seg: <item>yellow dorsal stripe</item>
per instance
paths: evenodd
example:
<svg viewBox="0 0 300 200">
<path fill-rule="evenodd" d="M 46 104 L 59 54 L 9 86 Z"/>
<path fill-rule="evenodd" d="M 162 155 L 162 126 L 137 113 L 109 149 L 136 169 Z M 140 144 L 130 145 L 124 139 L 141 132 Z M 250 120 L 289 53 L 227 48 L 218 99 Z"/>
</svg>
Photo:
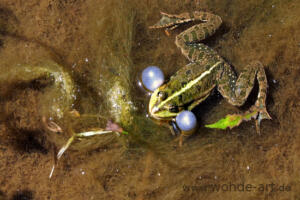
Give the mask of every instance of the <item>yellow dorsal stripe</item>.
<svg viewBox="0 0 300 200">
<path fill-rule="evenodd" d="M 206 71 L 196 78 L 188 83 L 187 85 L 180 90 L 176 92 L 170 96 L 164 101 L 160 103 L 157 107 L 158 109 L 165 105 L 168 102 L 174 98 L 180 95 L 185 92 L 185 91 L 189 89 L 201 80 L 207 75 L 211 73 L 212 70 L 220 64 L 223 62 L 221 61 L 220 61 L 216 63 L 207 71 Z"/>
</svg>

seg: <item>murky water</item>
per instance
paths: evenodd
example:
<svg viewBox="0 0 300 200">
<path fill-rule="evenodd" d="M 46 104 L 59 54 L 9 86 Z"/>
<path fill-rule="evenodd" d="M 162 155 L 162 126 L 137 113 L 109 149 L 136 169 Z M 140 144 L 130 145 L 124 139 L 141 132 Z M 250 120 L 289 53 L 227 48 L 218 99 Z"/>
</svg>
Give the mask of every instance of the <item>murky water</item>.
<svg viewBox="0 0 300 200">
<path fill-rule="evenodd" d="M 298 15 L 300 8 L 300 1 L 261 0 L 241 1 L 218 0 L 188 1 L 117 1 L 92 0 L 84 1 L 68 1 L 38 0 L 18 1 L 0 0 L 0 31 L 1 35 L 0 60 L 0 96 L 1 113 L 0 118 L 0 199 L 185 199 L 299 199 L 300 143 L 299 131 L 300 69 L 300 19 Z M 178 148 L 178 138 L 171 135 L 169 129 L 146 118 L 149 96 L 137 84 L 141 71 L 148 65 L 160 66 L 168 78 L 187 62 L 173 42 L 175 37 L 182 29 L 174 30 L 169 37 L 161 30 L 150 30 L 146 28 L 160 19 L 159 12 L 178 13 L 195 10 L 210 11 L 222 17 L 224 23 L 214 36 L 204 42 L 213 48 L 239 72 L 252 60 L 260 60 L 265 67 L 269 84 L 267 106 L 273 120 L 262 122 L 261 135 L 256 134 L 254 121 L 245 122 L 240 127 L 224 131 L 201 128 L 191 137 L 186 138 L 182 147 Z M 52 144 L 62 146 L 70 136 L 71 130 L 80 131 L 105 126 L 106 119 L 113 119 L 119 123 L 128 131 L 130 135 L 97 138 L 101 141 L 89 142 L 90 148 L 82 148 L 83 144 L 75 145 L 62 156 L 51 179 L 48 178 L 54 160 Z M 52 76 L 31 77 L 32 81 L 24 80 L 25 75 L 6 75 L 11 71 L 18 71 L 20 67 L 18 63 L 34 66 L 46 60 L 53 62 L 60 66 L 62 71 L 69 74 L 74 83 L 73 105 L 65 105 L 66 101 L 58 96 L 57 89 L 52 87 Z M 202 125 L 214 122 L 229 113 L 235 113 L 240 110 L 232 106 L 216 93 L 201 105 L 196 108 L 195 112 Z M 50 117 L 65 130 L 62 134 L 49 137 L 43 130 L 43 116 Z M 46 109 L 48 105 L 56 110 L 66 108 L 75 109 L 81 114 L 80 123 L 75 123 L 67 117 L 62 119 L 51 111 Z M 254 93 L 242 110 L 247 108 L 255 98 Z"/>
</svg>

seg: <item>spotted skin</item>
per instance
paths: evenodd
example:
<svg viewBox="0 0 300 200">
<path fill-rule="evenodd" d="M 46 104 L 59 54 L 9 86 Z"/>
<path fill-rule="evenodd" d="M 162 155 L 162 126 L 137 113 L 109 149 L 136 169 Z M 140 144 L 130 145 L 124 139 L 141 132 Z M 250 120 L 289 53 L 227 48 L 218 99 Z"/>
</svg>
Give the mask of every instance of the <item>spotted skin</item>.
<svg viewBox="0 0 300 200">
<path fill-rule="evenodd" d="M 271 119 L 266 109 L 265 105 L 267 89 L 267 80 L 263 65 L 258 61 L 251 62 L 240 74 L 238 78 L 231 67 L 214 50 L 199 42 L 214 34 L 223 21 L 219 16 L 206 12 L 196 11 L 192 13 L 184 13 L 177 15 L 173 15 L 161 12 L 162 17 L 160 21 L 151 27 L 153 29 L 164 28 L 168 31 L 176 28 L 182 24 L 193 22 L 200 22 L 177 35 L 175 41 L 176 46 L 179 47 L 182 53 L 191 63 L 182 68 L 173 75 L 168 82 L 159 88 L 152 95 L 150 100 L 149 109 L 151 116 L 157 119 L 173 119 L 182 110 L 186 109 L 190 110 L 207 98 L 211 92 L 213 88 L 217 87 L 222 96 L 231 104 L 235 106 L 242 106 L 245 102 L 251 91 L 254 85 L 255 79 L 257 79 L 259 84 L 259 90 L 257 99 L 254 105 L 250 108 L 249 112 L 257 111 L 256 119 L 259 127 L 261 119 Z M 166 98 L 162 99 L 156 96 L 163 93 Z"/>
</svg>

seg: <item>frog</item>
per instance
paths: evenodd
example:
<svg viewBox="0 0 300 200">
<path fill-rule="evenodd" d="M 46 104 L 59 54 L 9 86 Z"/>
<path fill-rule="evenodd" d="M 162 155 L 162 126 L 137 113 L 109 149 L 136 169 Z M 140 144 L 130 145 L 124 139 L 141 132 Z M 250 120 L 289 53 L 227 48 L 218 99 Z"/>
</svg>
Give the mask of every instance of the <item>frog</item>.
<svg viewBox="0 0 300 200">
<path fill-rule="evenodd" d="M 155 90 L 151 95 L 148 108 L 150 116 L 156 120 L 169 122 L 169 126 L 173 134 L 178 132 L 188 136 L 190 132 L 184 133 L 176 128 L 175 118 L 183 110 L 192 110 L 198 105 L 209 97 L 214 90 L 216 88 L 221 95 L 226 99 L 229 104 L 240 107 L 245 103 L 254 86 L 256 80 L 258 81 L 259 89 L 255 103 L 250 108 L 248 112 L 256 113 L 252 116 L 255 120 L 256 124 L 256 131 L 260 134 L 260 124 L 262 119 L 271 119 L 266 107 L 266 102 L 268 83 L 264 67 L 260 61 L 252 61 L 241 71 L 238 77 L 233 68 L 214 50 L 201 42 L 214 34 L 221 25 L 222 21 L 221 17 L 213 13 L 202 11 L 196 11 L 192 12 L 187 12 L 179 14 L 170 14 L 161 12 L 161 19 L 155 24 L 149 27 L 151 29 L 165 29 L 166 35 L 170 35 L 169 31 L 173 30 L 185 24 L 192 23 L 194 25 L 175 36 L 175 44 L 181 51 L 182 55 L 186 57 L 189 63 L 181 68 L 162 85 Z"/>
</svg>

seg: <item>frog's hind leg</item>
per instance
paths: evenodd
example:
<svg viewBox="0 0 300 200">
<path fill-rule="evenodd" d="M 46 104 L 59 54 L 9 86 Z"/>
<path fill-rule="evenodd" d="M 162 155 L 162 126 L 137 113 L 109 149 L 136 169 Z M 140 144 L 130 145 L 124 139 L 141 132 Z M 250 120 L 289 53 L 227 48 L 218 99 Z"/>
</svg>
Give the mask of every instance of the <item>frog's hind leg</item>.
<svg viewBox="0 0 300 200">
<path fill-rule="evenodd" d="M 267 80 L 264 68 L 260 62 L 256 62 L 259 66 L 257 70 L 257 78 L 259 85 L 259 90 L 258 94 L 257 99 L 254 105 L 250 108 L 250 112 L 257 111 L 258 113 L 257 115 L 256 126 L 259 133 L 259 128 L 261 120 L 266 119 L 271 119 L 271 117 L 267 111 L 266 106 L 266 98 L 268 83 L 267 85 Z"/>
<path fill-rule="evenodd" d="M 247 99 L 254 85 L 255 78 L 256 76 L 259 84 L 259 90 L 257 99 L 254 105 L 250 108 L 250 112 L 257 112 L 257 114 L 255 115 L 257 127 L 257 131 L 259 134 L 259 126 L 262 119 L 271 119 L 271 118 L 266 109 L 266 103 L 265 105 L 266 100 L 267 86 L 267 80 L 263 66 L 260 62 L 256 61 L 248 65 L 244 71 L 240 73 L 238 79 L 229 65 L 225 63 L 222 73 L 220 73 L 220 77 L 218 83 L 218 90 L 224 98 L 226 98 L 229 103 L 236 106 L 242 106 Z"/>
</svg>

